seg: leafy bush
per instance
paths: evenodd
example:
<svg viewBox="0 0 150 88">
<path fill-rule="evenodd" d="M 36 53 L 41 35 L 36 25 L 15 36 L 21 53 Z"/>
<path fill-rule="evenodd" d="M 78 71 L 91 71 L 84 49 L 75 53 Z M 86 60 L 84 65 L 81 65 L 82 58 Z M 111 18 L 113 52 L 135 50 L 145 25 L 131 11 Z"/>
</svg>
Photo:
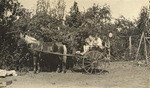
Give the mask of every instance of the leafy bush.
<svg viewBox="0 0 150 88">
<path fill-rule="evenodd" d="M 61 6 L 59 6 L 60 4 L 61 3 L 57 4 L 59 8 L 55 8 L 50 11 L 52 12 L 47 12 L 47 10 L 43 11 L 45 12 L 40 12 L 36 13 L 31 19 L 31 13 L 27 10 L 26 9 L 21 7 L 19 3 L 17 1 L 17 4 L 15 8 L 14 4 L 10 5 L 9 4 L 7 9 L 13 10 L 12 11 L 12 16 L 8 17 L 4 17 L 5 7 L 2 7 L 2 10 L 0 10 L 0 20 L 2 19 L 2 21 L 0 21 L 0 37 L 2 40 L 0 40 L 0 45 L 1 43 L 0 50 L 1 48 L 0 55 L 1 53 L 0 60 L 0 67 L 4 69 L 11 69 L 20 70 L 26 68 L 31 67 L 32 61 L 32 56 L 30 55 L 30 51 L 28 51 L 27 46 L 22 40 L 21 41 L 17 32 L 21 32 L 31 36 L 37 39 L 37 40 L 41 40 L 41 39 L 45 42 L 61 42 L 67 46 L 68 52 L 70 55 L 74 49 L 77 50 L 83 51 L 83 45 L 85 45 L 85 39 L 90 35 L 95 35 L 96 33 L 100 35 L 100 37 L 104 42 L 108 42 L 108 38 L 109 40 L 110 38 L 111 46 L 111 52 L 112 60 L 131 60 L 135 58 L 135 54 L 137 50 L 138 45 L 141 32 L 142 29 L 147 28 L 146 24 L 147 24 L 148 17 L 146 7 L 142 10 L 141 14 L 145 14 L 145 18 L 144 15 L 140 15 L 141 18 L 137 21 L 133 22 L 129 20 L 124 17 L 123 16 L 115 20 L 115 23 L 111 23 L 112 18 L 111 15 L 110 7 L 108 5 L 100 6 L 95 4 L 91 7 L 86 10 L 88 11 L 80 12 L 77 2 L 74 2 L 74 4 L 71 8 L 69 15 L 66 16 L 66 19 L 64 19 L 63 20 L 65 4 L 62 5 L 63 9 L 62 8 L 61 14 L 58 14 L 58 9 L 60 10 Z M 129 56 L 128 43 L 128 37 L 130 36 L 136 36 L 136 38 L 132 38 L 132 42 L 133 46 L 132 56 Z M 139 58 L 143 58 L 143 49 L 142 51 L 141 49 Z M 109 38 L 108 35 L 111 31 L 113 33 L 113 37 Z M 8 34 L 6 33 L 9 32 L 14 32 L 12 31 L 17 31 L 16 33 Z M 16 15 L 18 14 L 19 18 L 18 20 Z M 4 4 L 0 2 L 0 4 L 4 5 Z M 9 0 L 10 1 L 16 1 L 14 0 Z M 8 0 L 6 0 L 3 0 L 4 2 Z M 43 4 L 43 8 L 45 8 L 44 6 Z M 138 27 L 136 26 L 138 23 Z M 120 30 L 117 29 L 122 29 Z"/>
</svg>

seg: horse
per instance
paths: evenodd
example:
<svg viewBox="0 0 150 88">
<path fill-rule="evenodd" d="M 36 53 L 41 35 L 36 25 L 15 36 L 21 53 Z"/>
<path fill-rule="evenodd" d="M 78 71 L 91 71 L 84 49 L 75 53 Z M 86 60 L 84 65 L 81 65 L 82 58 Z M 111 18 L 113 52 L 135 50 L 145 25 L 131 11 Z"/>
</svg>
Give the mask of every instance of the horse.
<svg viewBox="0 0 150 88">
<path fill-rule="evenodd" d="M 47 42 L 39 41 L 33 37 L 27 35 L 23 35 L 21 32 L 20 37 L 20 38 L 24 40 L 27 44 L 30 50 L 33 57 L 33 63 L 34 69 L 34 73 L 39 73 L 40 71 L 40 64 L 41 52 L 56 52 L 62 54 L 67 54 L 67 50 L 66 45 L 63 44 L 59 42 Z M 60 72 L 65 73 L 66 71 L 66 66 L 67 56 L 65 55 L 57 55 L 61 62 L 61 63 L 58 64 L 56 72 Z"/>
</svg>

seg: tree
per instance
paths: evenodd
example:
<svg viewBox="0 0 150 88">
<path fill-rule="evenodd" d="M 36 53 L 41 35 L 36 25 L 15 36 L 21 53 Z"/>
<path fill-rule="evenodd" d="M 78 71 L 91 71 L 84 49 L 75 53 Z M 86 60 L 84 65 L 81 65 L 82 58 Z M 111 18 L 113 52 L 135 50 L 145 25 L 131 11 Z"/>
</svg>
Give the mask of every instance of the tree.
<svg viewBox="0 0 150 88">
<path fill-rule="evenodd" d="M 134 22 L 135 21 L 131 21 L 127 19 L 123 16 L 120 16 L 117 20 L 116 18 L 115 24 L 117 28 L 117 34 L 121 36 L 129 36 L 138 34 L 135 32 L 136 30 L 137 29 L 135 23 L 136 25 L 136 21 Z"/>
<path fill-rule="evenodd" d="M 6 69 L 10 70 L 11 69 L 17 70 L 17 66 L 20 66 L 21 68 L 22 61 L 23 63 L 26 59 L 24 58 L 25 54 L 22 54 L 17 45 L 18 39 L 16 35 L 18 34 L 18 30 L 16 28 L 17 24 L 19 25 L 22 23 L 16 23 L 18 22 L 18 17 L 21 17 L 19 18 L 20 20 L 22 16 L 25 16 L 21 13 L 25 13 L 24 12 L 21 5 L 20 4 L 17 0 L 0 0 L 0 30 L 0 51 L 1 49 L 0 54 L 1 52 L 0 59 L 0 68 Z M 13 31 L 17 31 L 17 32 L 13 32 Z M 18 57 L 16 56 L 19 55 Z M 23 10 L 20 10 L 21 9 Z"/>
<path fill-rule="evenodd" d="M 94 24 L 103 23 L 109 22 L 111 20 L 111 16 L 110 7 L 107 5 L 105 5 L 102 7 L 98 5 L 94 4 L 92 7 L 88 8 L 87 12 L 86 12 L 84 17 L 86 18 L 84 19 L 89 19 L 93 21 Z"/>
<path fill-rule="evenodd" d="M 37 15 L 39 13 L 46 13 L 47 9 L 47 6 L 45 0 L 38 0 L 37 3 L 36 11 Z"/>
<path fill-rule="evenodd" d="M 18 14 L 19 18 L 14 22 L 13 21 L 13 26 L 11 27 L 11 31 L 16 31 L 23 32 L 27 31 L 27 27 L 30 21 L 31 17 L 31 12 L 28 12 L 30 11 L 22 7 L 21 6 L 18 10 Z"/>
<path fill-rule="evenodd" d="M 5 34 L 9 29 L 11 25 L 12 27 L 12 23 L 15 21 L 18 14 L 17 13 L 18 8 L 20 8 L 20 3 L 15 0 L 1 0 L 0 3 L 0 9 L 1 7 L 0 12 L 0 29 L 1 27 L 0 31 L 0 35 L 1 39 L 4 39 L 3 36 L 4 38 Z M 2 41 L 1 42 L 2 44 Z"/>
<path fill-rule="evenodd" d="M 0 41 L 0 45 L 2 45 L 2 43 L 7 42 L 8 44 L 12 41 L 8 41 L 6 40 L 11 39 L 11 35 L 10 37 L 9 35 L 10 38 L 7 37 L 9 36 L 6 34 L 9 30 L 10 32 L 10 29 L 13 23 L 17 18 L 18 12 L 18 10 L 20 7 L 21 6 L 20 3 L 15 0 L 1 0 L 0 3 L 0 9 L 1 7 L 0 12 L 0 36 L 1 40 Z"/>
<path fill-rule="evenodd" d="M 70 9 L 70 13 L 69 11 L 70 15 L 66 16 L 66 19 L 65 24 L 69 26 L 69 27 L 73 27 L 78 28 L 80 25 L 81 27 L 82 22 L 82 18 L 80 10 L 79 12 L 78 3 L 76 2 L 74 2 L 74 4 Z"/>
<path fill-rule="evenodd" d="M 65 4 L 64 0 L 59 0 L 56 7 L 55 6 L 57 17 L 57 18 L 60 22 L 64 24 L 64 20 L 65 8 Z"/>
<path fill-rule="evenodd" d="M 84 24 L 83 22 L 84 26 L 88 26 L 91 30 L 92 29 L 91 31 L 95 33 L 95 32 L 98 33 L 96 32 L 103 34 L 104 32 L 109 30 L 109 26 L 111 18 L 111 14 L 110 9 L 108 5 L 105 5 L 102 7 L 98 5 L 94 4 L 92 7 L 88 8 L 87 12 L 85 12 L 83 16 L 84 18 Z"/>
<path fill-rule="evenodd" d="M 139 30 L 140 33 L 144 32 L 150 34 L 149 27 L 150 27 L 149 22 L 149 9 L 145 7 L 144 6 L 141 10 L 140 15 L 138 22 L 138 26 Z"/>
</svg>

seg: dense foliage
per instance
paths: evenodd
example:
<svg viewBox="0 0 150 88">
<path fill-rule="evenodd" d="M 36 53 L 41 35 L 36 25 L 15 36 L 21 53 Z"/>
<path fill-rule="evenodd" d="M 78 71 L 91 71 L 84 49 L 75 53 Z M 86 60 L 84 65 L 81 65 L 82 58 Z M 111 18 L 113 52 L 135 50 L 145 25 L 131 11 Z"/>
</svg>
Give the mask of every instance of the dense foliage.
<svg viewBox="0 0 150 88">
<path fill-rule="evenodd" d="M 125 60 L 126 57 L 129 60 L 134 59 L 135 53 L 137 49 L 140 36 L 142 31 L 148 30 L 149 24 L 149 14 L 147 8 L 144 7 L 141 11 L 139 19 L 132 21 L 129 20 L 122 16 L 118 18 L 113 22 L 111 21 L 114 20 L 111 16 L 111 11 L 109 6 L 108 5 L 100 6 L 95 4 L 91 7 L 86 10 L 87 11 L 82 12 L 79 10 L 78 3 L 74 2 L 73 6 L 70 9 L 70 10 L 69 14 L 65 16 L 64 14 L 65 8 L 65 4 L 63 0 L 58 2 L 55 8 L 51 8 L 49 12 L 48 4 L 44 3 L 40 3 L 41 0 L 38 0 L 38 2 L 36 12 L 33 16 L 31 16 L 33 13 L 26 9 L 21 6 L 20 3 L 15 0 L 1 0 L 0 3 L 0 8 L 1 6 L 0 13 L 0 39 L 1 37 L 0 44 L 1 44 L 0 49 L 1 49 L 0 54 L 0 68 L 14 69 L 18 70 L 30 66 L 29 63 L 32 63 L 32 58 L 29 51 L 28 51 L 26 43 L 19 39 L 19 32 L 24 33 L 34 37 L 38 40 L 42 40 L 45 42 L 61 42 L 67 46 L 68 52 L 69 53 L 74 53 L 71 51 L 75 50 L 73 49 L 82 51 L 83 49 L 83 45 L 85 44 L 85 40 L 89 35 L 93 35 L 93 36 L 97 33 L 99 34 L 101 39 L 107 43 L 109 39 L 111 43 L 111 55 L 112 60 Z M 129 41 L 129 36 L 132 36 L 133 51 L 132 56 L 134 57 L 129 57 L 128 53 Z M 113 34 L 112 38 L 108 37 L 109 33 Z"/>
</svg>

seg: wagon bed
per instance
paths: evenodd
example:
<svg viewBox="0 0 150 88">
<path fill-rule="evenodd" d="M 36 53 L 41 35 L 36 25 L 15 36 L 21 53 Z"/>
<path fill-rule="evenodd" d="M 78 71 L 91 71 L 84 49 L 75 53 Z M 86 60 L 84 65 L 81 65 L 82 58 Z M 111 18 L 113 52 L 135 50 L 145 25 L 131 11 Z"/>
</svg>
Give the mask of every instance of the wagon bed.
<svg viewBox="0 0 150 88">
<path fill-rule="evenodd" d="M 46 53 L 58 55 L 65 56 L 75 57 L 77 61 L 77 63 L 81 68 L 85 70 L 85 72 L 89 73 L 90 74 L 94 74 L 92 73 L 96 74 L 100 74 L 98 73 L 105 71 L 109 64 L 109 58 L 102 53 L 104 52 L 100 52 L 96 50 L 92 50 L 87 52 L 83 55 L 77 54 L 63 54 L 56 52 L 45 51 L 34 49 L 34 51 L 36 51 Z"/>
</svg>

